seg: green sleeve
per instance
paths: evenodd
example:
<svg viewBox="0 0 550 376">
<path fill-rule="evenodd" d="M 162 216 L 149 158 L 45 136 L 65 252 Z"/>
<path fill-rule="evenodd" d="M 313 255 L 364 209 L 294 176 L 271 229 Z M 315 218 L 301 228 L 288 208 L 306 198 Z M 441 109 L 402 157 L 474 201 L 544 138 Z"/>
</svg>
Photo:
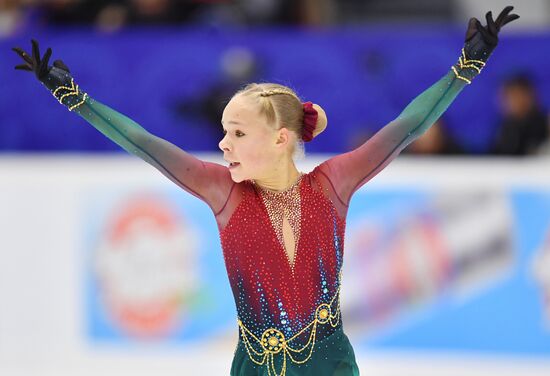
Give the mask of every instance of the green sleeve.
<svg viewBox="0 0 550 376">
<path fill-rule="evenodd" d="M 210 206 L 215 213 L 221 208 L 233 183 L 230 177 L 227 167 L 219 164 L 203 161 L 186 152 L 173 144 L 152 134 L 130 118 L 103 104 L 85 94 L 72 110 L 79 115 L 108 138 L 130 153 L 142 159 L 156 168 L 163 174 L 183 189 L 204 201 Z"/>
<path fill-rule="evenodd" d="M 329 180 L 335 196 L 347 207 L 353 193 L 382 170 L 409 144 L 426 132 L 449 106 L 468 83 L 453 70 L 449 72 L 411 101 L 399 115 L 399 116 L 382 128 L 367 141 L 354 150 L 334 157 L 323 163 L 320 167 Z"/>
</svg>

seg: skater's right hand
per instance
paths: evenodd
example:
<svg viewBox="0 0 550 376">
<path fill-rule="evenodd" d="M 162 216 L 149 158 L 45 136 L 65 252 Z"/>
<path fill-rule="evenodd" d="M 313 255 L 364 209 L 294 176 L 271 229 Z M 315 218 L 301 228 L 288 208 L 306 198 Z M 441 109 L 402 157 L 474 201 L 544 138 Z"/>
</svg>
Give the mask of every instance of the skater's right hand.
<svg viewBox="0 0 550 376">
<path fill-rule="evenodd" d="M 33 72 L 38 79 L 40 81 L 51 91 L 52 91 L 61 86 L 70 85 L 71 79 L 69 68 L 60 60 L 56 60 L 53 64 L 53 66 L 48 66 L 49 60 L 52 53 L 51 47 L 49 48 L 41 59 L 38 42 L 32 38 L 32 56 L 19 47 L 11 48 L 23 59 L 24 64 L 16 65 L 15 69 Z"/>
<path fill-rule="evenodd" d="M 64 105 L 68 107 L 71 111 L 83 103 L 86 98 L 86 94 L 80 91 L 78 85 L 75 84 L 68 68 L 61 60 L 55 60 L 52 67 L 48 65 L 52 52 L 49 47 L 43 57 L 40 56 L 39 46 L 37 41 L 32 38 L 32 56 L 19 47 L 12 48 L 23 60 L 25 63 L 15 66 L 15 70 L 24 70 L 33 72 L 40 82 Z"/>
</svg>

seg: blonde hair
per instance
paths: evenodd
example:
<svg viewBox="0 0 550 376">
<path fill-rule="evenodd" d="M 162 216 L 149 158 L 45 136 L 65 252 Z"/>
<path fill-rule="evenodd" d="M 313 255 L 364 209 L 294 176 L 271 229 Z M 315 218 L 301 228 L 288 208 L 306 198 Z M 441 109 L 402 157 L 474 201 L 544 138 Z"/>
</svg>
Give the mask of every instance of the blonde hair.
<svg viewBox="0 0 550 376">
<path fill-rule="evenodd" d="M 302 101 L 293 90 L 283 85 L 272 83 L 252 83 L 237 92 L 234 96 L 241 95 L 253 98 L 260 105 L 260 113 L 266 117 L 268 124 L 273 125 L 279 124 L 280 128 L 284 127 L 292 131 L 297 135 L 296 142 L 291 148 L 293 158 L 301 158 L 305 156 L 304 143 L 302 139 L 304 118 L 304 113 Z M 312 104 L 318 114 L 317 122 L 313 134 L 313 138 L 324 131 L 327 125 L 327 118 L 324 110 L 318 104 Z"/>
</svg>

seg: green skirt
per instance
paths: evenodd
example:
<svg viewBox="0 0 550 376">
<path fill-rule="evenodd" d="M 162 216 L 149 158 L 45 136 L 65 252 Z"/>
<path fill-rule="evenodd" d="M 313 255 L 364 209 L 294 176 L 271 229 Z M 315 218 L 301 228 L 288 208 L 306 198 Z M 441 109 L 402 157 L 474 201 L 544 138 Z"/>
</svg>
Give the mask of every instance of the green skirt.
<svg viewBox="0 0 550 376">
<path fill-rule="evenodd" d="M 252 361 L 249 356 L 244 342 L 240 340 L 237 345 L 231 367 L 231 376 L 359 376 L 359 370 L 356 361 L 354 351 L 348 338 L 341 327 L 326 338 L 316 342 L 311 356 L 304 364 L 297 364 L 292 361 L 286 355 L 286 366 L 283 361 L 285 357 L 282 351 L 272 356 L 273 362 L 271 364 L 271 358 L 267 357 L 262 365 L 257 364 Z"/>
</svg>

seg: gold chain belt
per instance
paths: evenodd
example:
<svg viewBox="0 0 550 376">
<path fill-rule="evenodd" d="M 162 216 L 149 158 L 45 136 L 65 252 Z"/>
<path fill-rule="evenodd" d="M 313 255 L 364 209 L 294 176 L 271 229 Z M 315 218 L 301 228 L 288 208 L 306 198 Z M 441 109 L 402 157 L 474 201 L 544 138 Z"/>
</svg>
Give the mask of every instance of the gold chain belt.
<svg viewBox="0 0 550 376">
<path fill-rule="evenodd" d="M 260 339 L 256 336 L 244 325 L 240 319 L 237 320 L 247 352 L 250 358 L 255 364 L 260 365 L 266 364 L 268 372 L 268 376 L 270 376 L 272 371 L 274 376 L 285 376 L 286 372 L 286 359 L 287 355 L 295 364 L 302 364 L 306 362 L 311 358 L 315 344 L 317 325 L 329 323 L 333 328 L 338 325 L 340 317 L 340 307 L 339 300 L 336 307 L 336 311 L 333 315 L 331 307 L 339 294 L 341 284 L 339 284 L 337 291 L 329 303 L 322 303 L 316 308 L 314 318 L 309 324 L 289 339 L 285 339 L 284 334 L 279 330 L 275 328 L 270 328 L 265 330 Z M 293 348 L 289 343 L 312 326 L 311 333 L 307 343 L 299 349 Z M 282 352 L 283 358 L 283 366 L 280 374 L 278 375 L 275 369 L 274 360 L 274 356 Z M 308 356 L 302 360 L 295 359 L 294 356 L 306 351 L 306 348 L 311 344 Z M 248 335 L 261 345 L 262 350 L 258 351 L 251 345 Z M 258 361 L 255 357 L 262 359 Z"/>
</svg>

